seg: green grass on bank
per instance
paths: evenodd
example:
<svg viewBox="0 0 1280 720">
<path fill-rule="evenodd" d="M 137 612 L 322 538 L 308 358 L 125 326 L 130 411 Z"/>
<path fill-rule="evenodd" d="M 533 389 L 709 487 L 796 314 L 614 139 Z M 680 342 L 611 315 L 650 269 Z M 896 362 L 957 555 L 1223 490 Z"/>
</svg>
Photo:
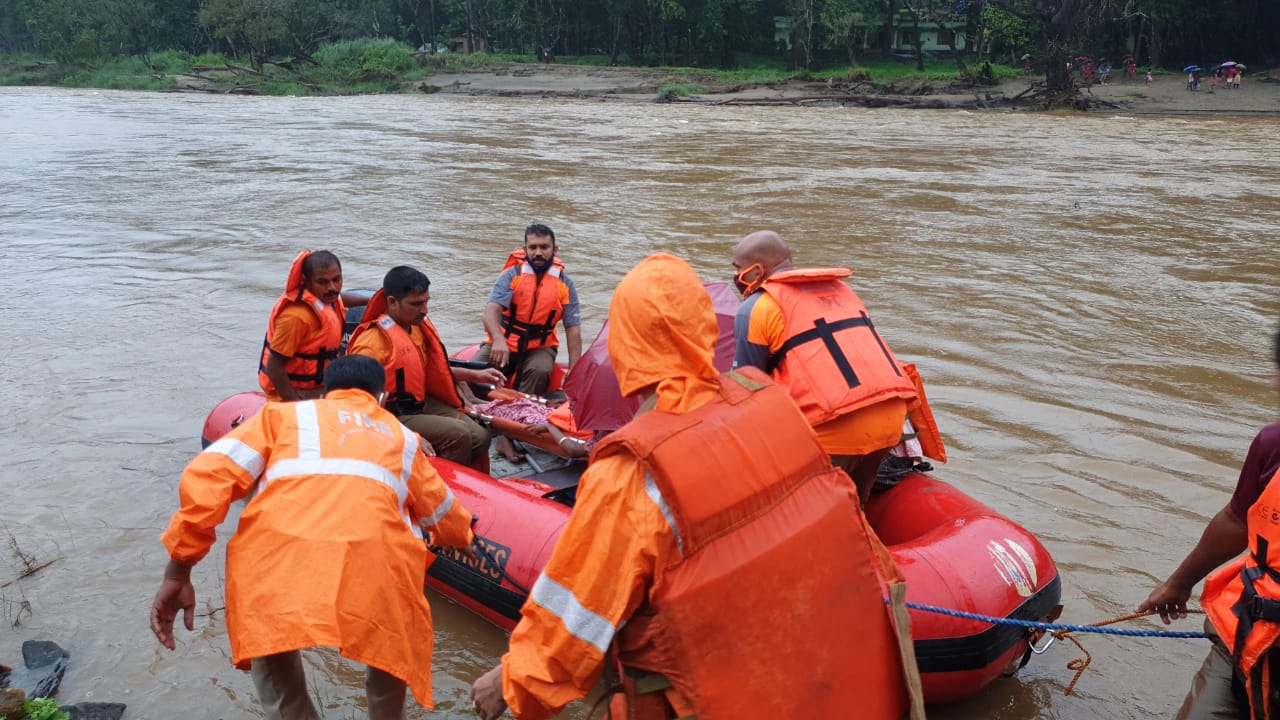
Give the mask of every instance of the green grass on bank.
<svg viewBox="0 0 1280 720">
<path fill-rule="evenodd" d="M 65 65 L 31 53 L 0 54 L 0 85 L 39 85 L 136 90 L 169 90 L 181 85 L 219 91 L 245 91 L 276 95 L 395 93 L 417 84 L 438 73 L 483 70 L 516 63 L 535 63 L 533 55 L 496 53 L 416 55 L 410 47 L 389 39 L 359 39 L 323 45 L 314 55 L 315 63 L 288 63 L 289 58 L 273 58 L 288 67 L 265 62 L 260 73 L 252 72 L 249 59 L 210 54 L 195 56 L 179 51 L 167 51 L 138 56 L 104 58 L 78 65 Z M 804 71 L 787 71 L 783 57 L 737 55 L 740 69 L 722 70 L 671 65 L 646 64 L 642 68 L 670 75 L 659 95 L 690 95 L 716 88 L 770 83 L 796 79 L 898 83 L 914 80 L 944 83 L 959 79 L 957 68 L 949 57 L 935 56 L 927 60 L 924 73 L 917 71 L 914 61 L 870 60 L 853 67 L 844 66 Z M 608 66 L 608 56 L 585 56 L 556 56 L 556 63 L 568 65 Z M 992 63 L 991 70 L 998 79 L 1021 76 L 1021 69 Z M 977 72 L 983 65 L 967 59 L 969 72 Z"/>
</svg>

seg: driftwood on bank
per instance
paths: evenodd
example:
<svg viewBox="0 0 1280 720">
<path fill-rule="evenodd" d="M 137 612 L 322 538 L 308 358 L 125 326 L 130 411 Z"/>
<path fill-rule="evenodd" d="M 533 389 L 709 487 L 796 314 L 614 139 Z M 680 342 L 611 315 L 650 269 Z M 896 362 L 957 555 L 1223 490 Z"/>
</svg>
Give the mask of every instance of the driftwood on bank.
<svg viewBox="0 0 1280 720">
<path fill-rule="evenodd" d="M 1027 106 L 1040 110 L 1049 110 L 1063 108 L 1085 111 L 1102 109 L 1115 110 L 1123 110 L 1127 109 L 1124 105 L 1104 100 L 1093 95 L 1089 86 L 1074 87 L 1062 89 L 1050 89 L 1045 82 L 1034 82 L 1026 89 L 1011 99 L 1011 103 L 1021 106 Z"/>
</svg>

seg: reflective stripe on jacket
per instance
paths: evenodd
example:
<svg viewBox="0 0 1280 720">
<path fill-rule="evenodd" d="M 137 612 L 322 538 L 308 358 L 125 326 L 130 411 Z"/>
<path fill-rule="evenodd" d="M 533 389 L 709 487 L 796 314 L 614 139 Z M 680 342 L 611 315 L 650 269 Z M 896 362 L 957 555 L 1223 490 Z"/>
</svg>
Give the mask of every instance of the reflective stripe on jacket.
<svg viewBox="0 0 1280 720">
<path fill-rule="evenodd" d="M 1276 472 L 1249 511 L 1247 521 L 1249 543 L 1248 552 L 1209 576 L 1203 590 L 1202 605 L 1234 659 L 1239 677 L 1243 681 L 1251 717 L 1255 720 L 1269 720 L 1280 716 L 1280 685 L 1275 682 L 1275 676 L 1280 675 L 1280 659 L 1273 651 L 1280 641 L 1280 472 Z"/>
<path fill-rule="evenodd" d="M 383 405 L 397 415 L 416 414 L 422 412 L 424 399 L 429 395 L 453 407 L 461 408 L 464 404 L 458 393 L 448 361 L 447 353 L 434 326 L 427 317 L 419 327 L 423 337 L 423 346 L 416 343 L 409 332 L 397 324 L 394 319 L 385 314 L 386 304 L 383 291 L 379 289 L 371 299 L 360 324 L 350 337 L 349 346 L 355 347 L 359 335 L 372 329 L 382 333 L 392 347 L 391 360 L 383 364 L 386 374 L 386 399 Z"/>
<path fill-rule="evenodd" d="M 791 270 L 773 274 L 762 288 L 777 301 L 785 320 L 785 342 L 771 357 L 767 369 L 777 383 L 787 390 L 811 424 L 815 426 L 852 411 L 892 397 L 911 399 L 916 395 L 914 383 L 903 371 L 888 345 L 876 330 L 861 299 L 839 279 L 849 276 L 849 270 L 825 268 Z"/>
<path fill-rule="evenodd" d="M 172 559 L 189 565 L 203 557 L 215 541 L 214 531 L 233 501 L 250 496 L 226 552 L 226 609 L 233 664 L 246 669 L 251 658 L 314 646 L 336 647 L 344 657 L 381 669 L 407 682 L 420 705 L 431 707 L 431 661 L 433 634 L 430 610 L 421 588 L 428 554 L 418 527 L 430 526 L 434 544 L 465 545 L 471 541 L 470 514 L 456 499 L 419 449 L 419 439 L 361 390 L 338 390 L 321 400 L 269 404 L 259 413 L 201 452 L 186 468 L 179 486 L 181 505 L 162 537 Z"/>
<path fill-rule="evenodd" d="M 258 375 L 260 387 L 270 396 L 279 396 L 265 370 L 267 360 L 271 351 L 269 342 L 274 334 L 277 320 L 284 309 L 294 303 L 304 305 L 316 316 L 322 327 L 321 332 L 313 335 L 298 348 L 294 356 L 286 360 L 284 367 L 293 388 L 300 390 L 322 387 L 324 370 L 328 362 L 340 355 L 346 309 L 340 298 L 334 305 L 327 305 L 304 287 L 303 262 L 311 253 L 305 249 L 296 256 L 291 266 L 285 291 L 278 299 L 271 310 L 261 355 Z"/>
</svg>

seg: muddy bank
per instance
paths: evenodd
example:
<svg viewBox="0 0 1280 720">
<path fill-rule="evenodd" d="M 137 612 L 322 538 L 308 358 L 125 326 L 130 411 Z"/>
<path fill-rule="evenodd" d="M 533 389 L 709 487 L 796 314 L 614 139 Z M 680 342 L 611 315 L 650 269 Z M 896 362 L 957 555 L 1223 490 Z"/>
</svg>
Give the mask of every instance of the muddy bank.
<svg viewBox="0 0 1280 720">
<path fill-rule="evenodd" d="M 744 85 L 720 85 L 714 76 L 687 75 L 642 68 L 616 68 L 561 65 L 511 65 L 485 70 L 440 73 L 404 89 L 424 92 L 484 96 L 572 97 L 620 101 L 658 101 L 661 88 L 692 83 L 702 87 L 695 94 L 671 99 L 686 102 L 724 103 L 765 102 L 804 104 L 864 104 L 924 107 L 998 106 L 1029 91 L 1042 78 L 1031 76 L 1006 80 L 998 85 L 965 87 L 945 83 L 911 80 L 887 84 L 832 79 L 828 81 L 796 80 Z M 1099 102 L 1098 108 L 1143 113 L 1174 114 L 1280 114 L 1280 83 L 1264 72 L 1247 76 L 1240 90 L 1211 89 L 1206 82 L 1197 92 L 1188 91 L 1180 76 L 1157 76 L 1150 84 L 1140 77 L 1132 82 L 1115 81 L 1107 85 L 1094 85 L 1085 92 Z"/>
</svg>

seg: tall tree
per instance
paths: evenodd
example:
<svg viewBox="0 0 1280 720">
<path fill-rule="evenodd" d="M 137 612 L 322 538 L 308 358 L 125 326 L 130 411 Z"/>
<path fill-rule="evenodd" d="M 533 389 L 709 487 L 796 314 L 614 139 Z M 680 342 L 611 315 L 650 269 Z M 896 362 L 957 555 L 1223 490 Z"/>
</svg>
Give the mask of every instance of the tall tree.
<svg viewBox="0 0 1280 720">
<path fill-rule="evenodd" d="M 861 48 L 867 40 L 868 28 L 879 25 L 876 0 L 826 0 L 819 17 L 829 39 L 834 44 L 839 44 L 846 52 L 850 66 L 857 65 L 857 49 Z"/>
</svg>

